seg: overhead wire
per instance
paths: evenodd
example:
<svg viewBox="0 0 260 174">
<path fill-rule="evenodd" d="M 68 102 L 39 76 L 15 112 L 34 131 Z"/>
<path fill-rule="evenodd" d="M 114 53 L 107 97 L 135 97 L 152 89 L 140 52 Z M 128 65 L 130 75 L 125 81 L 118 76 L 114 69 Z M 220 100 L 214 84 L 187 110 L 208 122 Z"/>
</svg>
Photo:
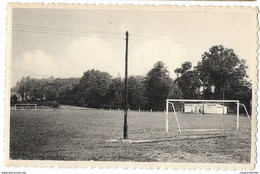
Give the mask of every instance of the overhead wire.
<svg viewBox="0 0 260 174">
<path fill-rule="evenodd" d="M 33 25 L 21 24 L 13 24 L 12 30 L 13 29 L 14 31 L 25 32 L 33 33 L 50 34 L 58 35 L 77 36 L 96 37 L 110 39 L 126 39 L 123 37 L 118 37 L 123 35 L 122 33 L 107 31 L 95 31 L 79 29 L 71 28 L 54 27 L 46 26 Z M 11 68 L 11 71 L 39 76 L 49 78 L 52 76 L 48 76 L 35 73 L 31 72 L 27 72 Z M 138 34 L 134 33 L 131 33 L 132 38 L 135 39 L 151 39 L 151 37 Z"/>
<path fill-rule="evenodd" d="M 62 35 L 71 36 L 75 36 L 90 37 L 97 37 L 101 38 L 114 39 L 125 39 L 122 37 L 123 38 L 115 37 L 104 36 L 96 35 L 83 34 L 77 33 L 72 33 L 56 32 L 50 32 L 46 31 L 34 30 L 18 29 L 14 29 L 14 30 L 22 32 L 36 33 L 47 34 Z"/>
<path fill-rule="evenodd" d="M 13 27 L 22 27 L 27 28 L 42 29 L 58 30 L 70 31 L 74 31 L 87 32 L 102 33 L 117 35 L 122 35 L 122 33 L 107 31 L 102 31 L 94 30 L 96 31 L 90 30 L 81 29 L 69 28 L 56 27 L 44 26 L 31 25 L 19 24 L 13 24 Z"/>
<path fill-rule="evenodd" d="M 124 37 L 119 37 L 122 36 L 123 36 L 123 34 L 118 32 L 105 31 L 101 31 L 95 30 L 96 31 L 91 30 L 79 29 L 71 28 L 53 27 L 45 26 L 33 25 L 17 24 L 13 24 L 12 30 L 13 29 L 14 31 L 25 32 L 37 33 L 44 34 L 62 35 L 71 36 L 76 36 L 91 37 L 95 37 L 111 39 L 124 39 Z M 134 39 L 140 40 L 141 39 L 151 39 L 151 37 L 134 33 L 129 33 L 133 40 Z"/>
<path fill-rule="evenodd" d="M 91 37 L 95 37 L 111 39 L 125 39 L 122 37 L 118 37 L 123 34 L 120 33 L 117 33 L 117 35 L 115 35 L 115 32 L 111 37 L 111 33 L 107 32 L 95 31 L 81 30 L 69 29 L 55 28 L 45 27 L 47 28 L 42 27 L 38 28 L 22 26 L 17 26 L 15 25 L 12 27 L 14 31 L 27 32 L 37 33 L 46 34 L 62 35 L 73 36 L 80 36 Z"/>
</svg>

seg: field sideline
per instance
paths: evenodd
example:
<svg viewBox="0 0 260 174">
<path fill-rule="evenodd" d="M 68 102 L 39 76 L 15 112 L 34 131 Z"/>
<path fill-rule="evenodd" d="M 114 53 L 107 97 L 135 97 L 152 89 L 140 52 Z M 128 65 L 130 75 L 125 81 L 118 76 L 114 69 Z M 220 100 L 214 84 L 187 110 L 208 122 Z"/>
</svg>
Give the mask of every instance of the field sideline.
<svg viewBox="0 0 260 174">
<path fill-rule="evenodd" d="M 179 114 L 179 121 L 184 134 L 179 135 L 174 115 L 169 114 L 169 132 L 165 133 L 165 113 L 161 112 L 140 112 L 130 111 L 128 115 L 129 139 L 134 140 L 152 140 L 165 139 L 169 141 L 158 141 L 146 143 L 109 142 L 108 140 L 119 140 L 123 134 L 123 111 L 89 110 L 52 109 L 46 110 L 25 110 L 11 111 L 10 124 L 10 155 L 11 159 L 48 160 L 84 160 L 107 161 L 129 161 L 188 162 L 233 163 L 250 163 L 251 139 L 251 127 L 247 117 L 240 117 L 240 129 L 236 131 L 236 115 L 225 116 L 185 115 Z M 224 131 L 218 131 L 214 130 L 210 131 L 192 131 L 192 129 L 227 129 Z M 193 136 L 200 137 L 212 137 L 198 139 L 188 138 Z"/>
</svg>

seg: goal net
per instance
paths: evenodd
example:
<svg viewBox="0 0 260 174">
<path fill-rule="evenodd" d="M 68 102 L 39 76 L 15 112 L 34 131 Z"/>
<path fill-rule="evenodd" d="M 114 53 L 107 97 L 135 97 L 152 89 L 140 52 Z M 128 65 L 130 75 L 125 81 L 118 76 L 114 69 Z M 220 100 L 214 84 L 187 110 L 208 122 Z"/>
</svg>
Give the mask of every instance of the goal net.
<svg viewBox="0 0 260 174">
<path fill-rule="evenodd" d="M 231 129 L 239 129 L 240 125 L 240 119 L 247 119 L 246 117 L 240 118 L 239 114 L 239 110 L 240 106 L 244 109 L 251 124 L 251 120 L 246 108 L 243 104 L 239 103 L 239 100 L 201 100 L 179 99 L 166 99 L 166 132 L 170 131 L 169 130 L 169 125 L 172 126 L 173 124 L 178 127 L 179 134 L 186 129 L 193 130 L 207 130 L 212 129 L 210 130 Z M 171 122 L 170 125 L 169 123 L 169 117 Z M 248 123 L 246 126 L 250 126 Z"/>
<path fill-rule="evenodd" d="M 34 109 L 32 110 L 37 110 L 37 104 L 15 104 L 14 109 L 15 110 L 21 110 L 28 109 L 26 110 L 32 109 L 30 110 Z"/>
</svg>

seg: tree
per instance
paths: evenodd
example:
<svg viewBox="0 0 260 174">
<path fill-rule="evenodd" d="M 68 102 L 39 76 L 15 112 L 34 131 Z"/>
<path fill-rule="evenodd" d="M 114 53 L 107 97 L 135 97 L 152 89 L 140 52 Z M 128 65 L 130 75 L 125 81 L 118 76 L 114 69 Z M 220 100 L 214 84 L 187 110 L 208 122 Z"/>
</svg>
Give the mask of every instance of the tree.
<svg viewBox="0 0 260 174">
<path fill-rule="evenodd" d="M 173 80 L 169 77 L 169 73 L 165 66 L 163 62 L 160 61 L 156 63 L 150 71 L 149 71 L 145 80 L 145 94 L 147 98 L 148 104 L 147 109 L 159 110 L 163 110 L 165 107 L 165 101 L 167 98 L 170 92 L 171 88 L 171 80 Z"/>
<path fill-rule="evenodd" d="M 232 86 L 240 86 L 244 84 L 248 76 L 246 74 L 246 69 L 247 67 L 244 60 L 240 60 L 236 54 L 234 53 L 233 49 L 224 48 L 221 44 L 217 46 L 214 46 L 209 49 L 209 52 L 205 52 L 202 56 L 202 61 L 198 63 L 196 68 L 203 83 L 206 88 L 210 88 L 210 86 L 214 86 L 215 89 L 213 93 L 214 95 L 214 99 L 224 99 L 226 94 L 226 90 Z"/>
<path fill-rule="evenodd" d="M 46 84 L 43 89 L 43 93 L 45 96 L 47 101 L 55 101 L 57 99 L 58 93 L 59 84 L 54 78 L 50 78 L 47 80 L 47 84 Z"/>
<path fill-rule="evenodd" d="M 18 102 L 18 98 L 15 94 L 11 96 L 11 105 L 13 105 L 17 103 Z"/>
<path fill-rule="evenodd" d="M 120 77 L 116 77 L 111 80 L 111 84 L 110 84 L 107 96 L 109 100 L 108 104 L 110 108 L 123 108 L 124 106 L 124 85 L 123 81 Z"/>
<path fill-rule="evenodd" d="M 111 82 L 111 76 L 106 72 L 101 72 L 97 70 L 92 69 L 84 73 L 83 77 L 80 80 L 79 86 L 80 90 L 84 96 L 85 103 L 90 107 L 98 108 L 102 107 L 107 103 L 109 103 L 108 93 Z"/>
<path fill-rule="evenodd" d="M 178 85 L 176 83 L 175 84 L 173 80 L 171 80 L 170 90 L 168 98 L 171 99 L 178 99 L 182 98 L 182 92 Z"/>
<path fill-rule="evenodd" d="M 129 107 L 134 109 L 145 108 L 146 104 L 147 104 L 147 100 L 145 96 L 144 97 L 145 91 L 145 86 L 144 81 L 145 83 L 145 78 L 141 76 L 130 76 L 128 80 L 128 103 Z"/>
<path fill-rule="evenodd" d="M 22 101 L 24 101 L 26 97 L 26 93 L 25 82 L 26 82 L 25 77 L 21 77 L 23 78 L 21 80 L 16 83 L 18 84 L 16 84 L 18 89 L 17 93 L 21 96 Z"/>
<path fill-rule="evenodd" d="M 190 99 L 196 99 L 200 98 L 200 90 L 201 82 L 199 78 L 198 73 L 196 70 L 190 70 L 192 66 L 192 63 L 190 62 L 184 62 L 181 66 L 181 68 L 177 68 L 174 72 L 176 73 L 178 77 L 174 81 L 176 85 L 177 85 L 181 92 L 181 98 Z"/>
<path fill-rule="evenodd" d="M 191 69 L 192 65 L 192 63 L 188 61 L 186 62 L 184 62 L 181 66 L 183 67 L 175 69 L 175 71 L 173 71 L 177 74 L 177 78 L 178 77 L 182 75 L 187 72 L 187 71 Z"/>
<path fill-rule="evenodd" d="M 57 99 L 59 102 L 60 103 L 65 104 L 69 104 L 69 102 L 76 91 L 75 90 L 79 83 L 80 78 L 68 78 L 66 79 L 57 79 L 55 80 L 58 86 L 57 91 Z M 84 104 L 82 101 L 78 103 Z M 75 100 L 78 101 L 80 100 Z"/>
</svg>

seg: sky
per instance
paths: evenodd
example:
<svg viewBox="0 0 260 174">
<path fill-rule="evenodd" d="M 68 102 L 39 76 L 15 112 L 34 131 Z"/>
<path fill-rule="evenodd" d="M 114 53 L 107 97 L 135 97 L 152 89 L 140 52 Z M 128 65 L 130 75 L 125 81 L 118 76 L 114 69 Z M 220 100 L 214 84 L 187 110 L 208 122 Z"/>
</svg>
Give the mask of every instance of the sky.
<svg viewBox="0 0 260 174">
<path fill-rule="evenodd" d="M 24 76 L 29 76 L 37 78 L 43 78 L 52 76 L 56 78 L 81 77 L 86 70 L 95 69 L 102 71 L 106 71 L 115 77 L 117 76 L 124 77 L 125 49 L 125 32 L 129 31 L 129 66 L 128 64 L 129 75 L 146 75 L 156 62 L 160 61 L 164 62 L 172 78 L 175 78 L 174 70 L 180 67 L 183 62 L 190 61 L 195 66 L 201 59 L 201 55 L 212 46 L 220 44 L 227 48 L 232 48 L 240 59 L 245 59 L 249 69 L 246 71 L 250 78 L 256 77 L 256 15 L 254 10 L 226 10 L 193 8 L 188 9 L 174 8 L 165 10 L 123 9 L 56 9 L 14 8 L 12 15 L 11 81 L 11 87 Z"/>
</svg>

